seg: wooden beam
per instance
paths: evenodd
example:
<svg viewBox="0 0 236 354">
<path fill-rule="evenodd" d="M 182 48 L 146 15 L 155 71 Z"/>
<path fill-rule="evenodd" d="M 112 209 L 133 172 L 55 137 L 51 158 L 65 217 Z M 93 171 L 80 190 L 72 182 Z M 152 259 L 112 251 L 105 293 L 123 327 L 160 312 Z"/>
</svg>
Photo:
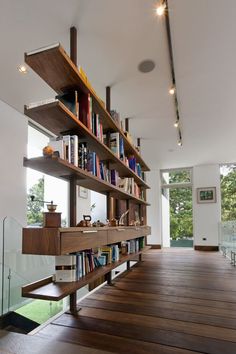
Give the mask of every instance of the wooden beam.
<svg viewBox="0 0 236 354">
<path fill-rule="evenodd" d="M 70 57 L 74 64 L 77 66 L 77 31 L 76 27 L 71 27 L 70 30 Z"/>
<path fill-rule="evenodd" d="M 129 132 L 129 118 L 125 118 L 125 131 Z"/>
<path fill-rule="evenodd" d="M 111 107 L 111 93 L 110 86 L 107 86 L 106 89 L 106 108 L 109 113 L 110 113 Z"/>
<path fill-rule="evenodd" d="M 76 214 L 77 208 L 77 189 L 76 187 L 77 185 L 75 177 L 72 177 L 69 183 L 70 195 L 69 213 L 70 215 L 70 227 L 76 226 L 77 222 Z"/>
</svg>

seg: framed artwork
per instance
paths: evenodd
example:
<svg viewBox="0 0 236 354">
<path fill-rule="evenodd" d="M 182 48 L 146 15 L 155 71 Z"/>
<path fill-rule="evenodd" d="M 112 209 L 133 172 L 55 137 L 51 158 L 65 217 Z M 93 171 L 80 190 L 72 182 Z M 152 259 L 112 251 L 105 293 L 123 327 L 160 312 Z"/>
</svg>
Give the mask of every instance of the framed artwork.
<svg viewBox="0 0 236 354">
<path fill-rule="evenodd" d="M 197 188 L 197 203 L 215 203 L 216 201 L 216 187 L 206 187 L 202 188 Z"/>
<path fill-rule="evenodd" d="M 81 186 L 79 186 L 79 197 L 84 198 L 82 199 L 87 199 L 88 197 L 88 189 Z"/>
</svg>

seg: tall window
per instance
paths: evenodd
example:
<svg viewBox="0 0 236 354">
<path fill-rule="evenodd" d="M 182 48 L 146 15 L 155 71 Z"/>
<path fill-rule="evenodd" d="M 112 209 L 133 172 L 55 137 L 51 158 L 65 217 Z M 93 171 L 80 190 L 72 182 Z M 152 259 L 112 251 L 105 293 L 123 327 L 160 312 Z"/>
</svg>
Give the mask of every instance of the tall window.
<svg viewBox="0 0 236 354">
<path fill-rule="evenodd" d="M 222 221 L 227 221 L 236 220 L 236 164 L 226 164 L 228 165 L 223 165 L 220 167 L 221 183 L 221 215 Z"/>
<path fill-rule="evenodd" d="M 62 226 L 66 226 L 68 223 L 68 183 L 57 178 L 52 177 L 37 171 L 27 168 L 27 221 L 28 225 L 38 226 L 42 226 L 43 216 L 43 211 L 46 211 L 46 205 L 39 201 L 52 201 L 58 205 L 57 211 L 62 212 Z M 48 136 L 39 131 L 29 125 L 28 130 L 28 157 L 31 158 L 35 157 L 42 156 L 42 149 L 47 145 L 49 140 Z M 36 201 L 31 201 L 31 195 L 34 195 Z"/>
</svg>

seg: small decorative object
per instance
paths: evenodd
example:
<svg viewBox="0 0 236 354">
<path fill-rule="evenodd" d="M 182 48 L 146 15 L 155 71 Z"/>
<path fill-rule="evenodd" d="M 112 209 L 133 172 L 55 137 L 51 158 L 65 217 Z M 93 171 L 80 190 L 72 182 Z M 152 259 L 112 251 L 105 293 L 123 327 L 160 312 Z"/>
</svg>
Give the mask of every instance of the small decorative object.
<svg viewBox="0 0 236 354">
<path fill-rule="evenodd" d="M 91 227 L 91 216 L 89 215 L 83 215 L 83 220 L 82 220 L 75 226 L 80 227 Z"/>
<path fill-rule="evenodd" d="M 216 201 L 216 187 L 206 187 L 202 188 L 197 188 L 197 203 L 215 203 Z"/>
<path fill-rule="evenodd" d="M 124 221 L 125 217 L 129 212 L 129 209 L 123 213 L 120 217 L 119 222 L 119 226 L 122 225 L 124 225 Z"/>
<path fill-rule="evenodd" d="M 95 227 L 103 227 L 106 225 L 104 223 L 99 220 L 98 220 L 94 222 L 93 222 L 92 226 Z"/>
<path fill-rule="evenodd" d="M 52 156 L 54 151 L 52 147 L 48 146 L 45 146 L 43 149 L 43 155 L 46 156 Z"/>
<path fill-rule="evenodd" d="M 43 212 L 43 227 L 49 228 L 52 227 L 52 228 L 61 227 L 61 213 L 59 212 L 55 212 L 57 205 L 52 202 L 54 201 L 49 202 L 35 199 L 35 196 L 33 195 L 30 196 L 32 202 L 40 202 L 47 205 L 48 212 Z"/>
<path fill-rule="evenodd" d="M 84 198 L 82 199 L 87 199 L 88 197 L 88 189 L 81 186 L 79 186 L 79 197 Z"/>
<path fill-rule="evenodd" d="M 109 223 L 111 227 L 117 226 L 118 225 L 118 221 L 114 218 L 112 218 Z"/>
</svg>

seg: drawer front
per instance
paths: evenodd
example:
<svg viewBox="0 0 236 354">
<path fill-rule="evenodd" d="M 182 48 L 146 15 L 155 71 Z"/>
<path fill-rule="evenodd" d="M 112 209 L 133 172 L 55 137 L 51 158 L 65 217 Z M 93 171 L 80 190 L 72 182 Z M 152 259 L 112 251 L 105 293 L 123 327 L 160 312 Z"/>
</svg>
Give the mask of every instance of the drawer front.
<svg viewBox="0 0 236 354">
<path fill-rule="evenodd" d="M 140 236 L 140 230 L 136 230 L 136 228 L 125 229 L 119 228 L 120 229 L 109 230 L 108 233 L 108 244 L 110 244 L 127 240 L 136 238 Z"/>
<path fill-rule="evenodd" d="M 99 247 L 107 244 L 107 230 L 85 230 L 87 231 L 70 232 L 61 234 L 61 253 L 63 254 L 81 251 L 86 249 Z"/>
</svg>

